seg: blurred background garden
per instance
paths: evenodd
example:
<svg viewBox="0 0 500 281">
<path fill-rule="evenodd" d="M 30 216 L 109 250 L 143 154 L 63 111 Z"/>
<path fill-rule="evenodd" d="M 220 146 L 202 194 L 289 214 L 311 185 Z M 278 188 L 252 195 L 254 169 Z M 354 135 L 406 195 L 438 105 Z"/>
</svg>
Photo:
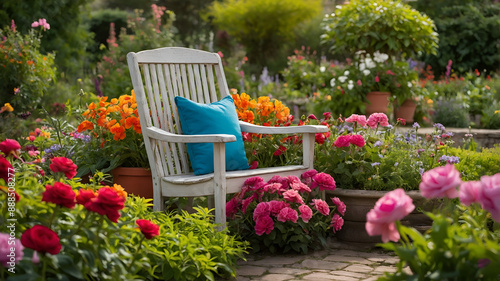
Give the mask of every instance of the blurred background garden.
<svg viewBox="0 0 500 281">
<path fill-rule="evenodd" d="M 125 59 L 127 52 L 167 46 L 183 46 L 218 52 L 222 56 L 229 87 L 253 97 L 270 96 L 283 102 L 297 118 L 304 114 L 330 112 L 335 116 L 348 116 L 353 113 L 364 113 L 364 96 L 370 85 L 363 80 L 343 75 L 359 63 L 351 46 L 349 40 L 358 40 L 360 51 L 363 43 L 362 36 L 372 36 L 382 44 L 377 49 L 390 51 L 402 45 L 400 52 L 394 55 L 394 66 L 383 65 L 394 74 L 391 99 L 397 99 L 397 95 L 413 98 L 417 104 L 414 120 L 424 127 L 439 123 L 449 127 L 500 129 L 500 81 L 498 71 L 500 67 L 500 3 L 492 0 L 431 1 L 427 0 L 412 1 L 405 3 L 431 19 L 437 33 L 432 40 L 414 46 L 406 40 L 424 40 L 410 36 L 428 23 L 411 22 L 398 35 L 384 31 L 374 18 L 373 23 L 358 33 L 343 38 L 330 30 L 332 14 L 344 2 L 339 0 L 233 1 L 168 0 L 154 1 L 79 0 L 37 1 L 24 2 L 5 0 L 0 5 L 0 20 L 2 37 L 0 63 L 1 94 L 0 102 L 3 107 L 0 117 L 2 138 L 17 138 L 40 126 L 39 121 L 48 117 L 63 117 L 67 124 L 76 127 L 82 115 L 74 113 L 101 96 L 115 98 L 131 92 L 132 87 Z M 51 28 L 32 27 L 32 22 L 45 18 Z M 388 114 L 395 110 L 391 103 Z"/>
</svg>

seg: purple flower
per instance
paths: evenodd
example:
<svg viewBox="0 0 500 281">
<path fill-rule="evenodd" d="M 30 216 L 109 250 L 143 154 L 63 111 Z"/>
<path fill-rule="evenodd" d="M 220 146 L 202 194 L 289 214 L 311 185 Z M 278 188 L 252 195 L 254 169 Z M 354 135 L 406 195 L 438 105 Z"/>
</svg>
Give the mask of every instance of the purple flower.
<svg viewBox="0 0 500 281">
<path fill-rule="evenodd" d="M 417 122 L 413 122 L 415 123 L 411 126 L 414 128 L 420 128 L 420 126 Z"/>
<path fill-rule="evenodd" d="M 436 123 L 432 126 L 439 130 L 444 131 L 445 129 L 444 125 L 443 125 L 440 123 Z"/>
</svg>

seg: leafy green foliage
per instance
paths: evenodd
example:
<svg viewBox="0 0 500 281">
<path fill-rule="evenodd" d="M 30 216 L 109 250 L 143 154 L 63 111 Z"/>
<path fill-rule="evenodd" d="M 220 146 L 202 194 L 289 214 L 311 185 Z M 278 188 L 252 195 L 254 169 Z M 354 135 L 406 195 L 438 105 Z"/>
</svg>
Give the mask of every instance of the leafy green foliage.
<svg viewBox="0 0 500 281">
<path fill-rule="evenodd" d="M 499 69 L 500 63 L 500 3 L 492 3 L 492 1 L 479 1 L 463 0 L 457 1 L 443 0 L 439 1 L 425 0 L 420 0 L 412 3 L 417 9 L 428 14 L 435 22 L 440 39 L 439 46 L 437 54 L 429 55 L 425 57 L 425 62 L 431 65 L 438 75 L 445 73 L 448 60 L 453 60 L 454 67 L 459 74 L 463 74 L 474 69 L 485 70 L 489 72 L 494 72 Z"/>
<path fill-rule="evenodd" d="M 16 265 L 16 273 L 12 274 L 1 270 L 2 280 L 33 280 L 37 278 L 64 280 L 212 280 L 218 277 L 234 277 L 236 261 L 246 253 L 246 243 L 237 240 L 225 230 L 217 232 L 214 226 L 212 212 L 205 208 L 196 208 L 194 214 L 178 213 L 151 212 L 151 200 L 129 195 L 116 224 L 107 218 L 89 210 L 81 204 L 77 204 L 71 209 L 41 200 L 47 184 L 53 185 L 57 181 L 71 186 L 73 191 L 78 192 L 84 189 L 97 190 L 104 187 L 101 184 L 103 174 L 99 172 L 89 184 L 82 184 L 78 178 L 67 179 L 59 173 L 41 174 L 40 168 L 29 154 L 24 152 L 21 157 L 28 161 L 24 163 L 10 159 L 15 170 L 14 187 L 20 198 L 12 212 L 16 222 L 15 236 L 19 239 L 22 233 L 35 225 L 45 225 L 56 233 L 63 248 L 58 254 L 38 253 L 40 262 L 32 262 L 33 250 L 25 247 L 23 259 Z M 0 188 L 0 233 L 10 233 L 6 219 L 11 218 L 10 210 L 7 206 L 8 191 Z M 136 219 L 147 219 L 159 226 L 159 235 L 147 240 L 136 227 Z M 123 197 L 123 192 L 120 187 L 115 185 L 113 189 Z M 1 178 L 0 185 L 7 185 Z"/>
<path fill-rule="evenodd" d="M 394 56 L 411 57 L 424 53 L 436 53 L 438 38 L 433 21 L 427 16 L 418 12 L 410 6 L 399 1 L 361 0 L 355 0 L 337 8 L 334 13 L 325 16 L 325 33 L 321 36 L 324 43 L 330 45 L 332 53 L 353 55 L 356 51 L 363 50 L 372 55 L 376 51 Z"/>
<path fill-rule="evenodd" d="M 85 26 L 81 24 L 81 19 L 89 14 L 87 4 L 91 3 L 91 0 L 39 0 L 27 1 L 5 0 L 0 2 L 0 22 L 2 25 L 9 24 L 12 18 L 19 27 L 19 32 L 26 33 L 30 29 L 31 23 L 41 18 L 45 18 L 51 26 L 50 32 L 47 32 L 39 50 L 43 53 L 48 53 L 57 52 L 55 59 L 55 63 L 60 73 L 64 72 L 67 78 L 83 74 L 85 64 L 87 55 L 85 51 L 87 46 L 91 40 L 91 36 L 86 30 Z"/>
<path fill-rule="evenodd" d="M 7 102 L 11 104 L 16 113 L 23 113 L 37 109 L 42 102 L 42 98 L 50 93 L 46 91 L 54 81 L 56 74 L 56 69 L 54 63 L 54 53 L 45 54 L 41 52 L 40 47 L 43 28 L 39 27 L 30 29 L 26 34 L 21 33 L 13 21 L 13 25 L 5 26 L 0 32 L 0 37 L 4 38 L 0 44 L 0 80 L 3 81 L 0 86 L 1 95 L 0 102 L 2 105 Z"/>
<path fill-rule="evenodd" d="M 319 13 L 321 8 L 321 1 L 287 0 L 257 0 L 253 1 L 233 0 L 225 0 L 220 2 L 216 0 L 208 9 L 207 16 L 212 16 L 214 24 L 235 38 L 243 45 L 246 51 L 250 67 L 255 67 L 249 72 L 255 74 L 260 73 L 263 67 L 270 64 L 274 57 L 283 48 L 282 46 L 292 42 L 294 38 L 294 28 L 300 23 L 311 19 Z M 276 69 L 269 69 L 272 73 Z"/>
<path fill-rule="evenodd" d="M 479 151 L 457 148 L 448 148 L 448 154 L 451 155 L 457 156 L 460 158 L 460 162 L 454 165 L 461 173 L 463 180 L 479 180 L 482 175 L 488 175 L 490 176 L 495 174 L 500 173 L 500 146 L 498 145 L 492 148 L 484 148 Z"/>
<path fill-rule="evenodd" d="M 451 213 L 426 213 L 433 221 L 432 228 L 427 232 L 423 234 L 412 228 L 402 226 L 400 222 L 396 223 L 402 238 L 401 244 L 391 243 L 379 244 L 384 248 L 394 252 L 400 259 L 395 273 L 387 273 L 377 280 L 416 280 L 497 280 L 500 273 L 500 247 L 498 243 L 498 236 L 489 230 L 487 212 L 475 206 L 467 207 L 458 204 Z M 406 265 L 409 270 L 403 270 Z"/>
</svg>

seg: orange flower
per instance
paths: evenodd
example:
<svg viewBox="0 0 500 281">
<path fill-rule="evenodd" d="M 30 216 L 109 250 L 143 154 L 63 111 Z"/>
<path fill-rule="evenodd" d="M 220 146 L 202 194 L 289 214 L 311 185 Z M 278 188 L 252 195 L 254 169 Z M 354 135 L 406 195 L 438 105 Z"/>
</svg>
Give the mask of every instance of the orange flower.
<svg viewBox="0 0 500 281">
<path fill-rule="evenodd" d="M 78 125 L 77 130 L 79 132 L 81 132 L 87 130 L 92 131 L 94 127 L 94 124 L 92 122 L 85 120 Z"/>
<path fill-rule="evenodd" d="M 110 127 L 110 132 L 114 134 L 114 137 L 113 137 L 115 141 L 122 140 L 126 137 L 125 128 L 118 123 L 116 123 L 116 124 Z M 113 121 L 115 121 L 114 119 Z"/>
<path fill-rule="evenodd" d="M 116 191 L 117 194 L 124 199 L 128 198 L 127 197 L 127 193 L 121 185 L 115 184 L 111 187 L 109 188 L 114 189 L 112 190 Z"/>
</svg>

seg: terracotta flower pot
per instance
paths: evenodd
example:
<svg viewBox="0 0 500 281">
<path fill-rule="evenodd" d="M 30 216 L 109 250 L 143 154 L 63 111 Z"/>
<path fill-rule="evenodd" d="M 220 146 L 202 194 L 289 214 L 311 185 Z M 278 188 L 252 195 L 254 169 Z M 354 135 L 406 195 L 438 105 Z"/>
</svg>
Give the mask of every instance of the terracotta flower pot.
<svg viewBox="0 0 500 281">
<path fill-rule="evenodd" d="M 412 99 L 407 99 L 398 107 L 395 103 L 394 110 L 394 114 L 395 118 L 400 118 L 405 119 L 407 123 L 412 123 L 414 120 L 414 116 L 417 105 L 415 101 Z"/>
<path fill-rule="evenodd" d="M 150 170 L 145 168 L 121 167 L 113 169 L 112 173 L 113 177 L 113 183 L 121 185 L 127 193 L 146 198 L 153 198 L 153 188 L 152 175 Z"/>
<path fill-rule="evenodd" d="M 388 92 L 371 92 L 367 94 L 368 103 L 366 104 L 365 113 L 368 116 L 374 113 L 383 113 L 387 114 L 388 110 L 390 93 Z"/>
</svg>

